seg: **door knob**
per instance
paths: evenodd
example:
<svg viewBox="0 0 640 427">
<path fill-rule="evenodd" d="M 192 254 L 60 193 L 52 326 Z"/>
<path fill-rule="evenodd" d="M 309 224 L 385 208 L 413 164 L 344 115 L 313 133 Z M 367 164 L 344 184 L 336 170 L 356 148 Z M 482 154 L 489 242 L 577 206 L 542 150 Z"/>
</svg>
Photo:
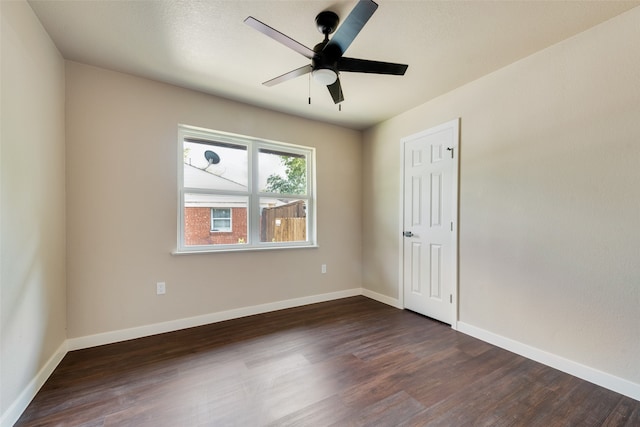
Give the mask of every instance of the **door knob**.
<svg viewBox="0 0 640 427">
<path fill-rule="evenodd" d="M 403 236 L 406 237 L 412 237 L 415 235 L 410 231 L 405 231 L 404 233 L 403 231 Z"/>
</svg>

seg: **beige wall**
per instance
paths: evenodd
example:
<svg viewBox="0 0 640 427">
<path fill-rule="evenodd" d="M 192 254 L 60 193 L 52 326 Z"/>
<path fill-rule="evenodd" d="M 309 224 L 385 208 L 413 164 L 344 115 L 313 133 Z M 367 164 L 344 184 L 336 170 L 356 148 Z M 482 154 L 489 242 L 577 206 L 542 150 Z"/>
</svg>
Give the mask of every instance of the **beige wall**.
<svg viewBox="0 0 640 427">
<path fill-rule="evenodd" d="M 457 117 L 461 117 L 459 318 L 465 323 L 640 384 L 638 357 L 640 350 L 640 264 L 637 259 L 640 240 L 640 44 L 640 7 L 379 125 L 366 132 L 363 168 L 363 287 L 398 298 L 399 162 L 399 139 Z"/>
<path fill-rule="evenodd" d="M 267 303 L 361 287 L 361 133 L 260 109 L 160 83 L 67 61 L 67 140 L 68 296 L 68 337 L 73 338 Z M 171 256 L 176 247 L 177 221 L 177 127 L 179 123 L 315 147 L 317 152 L 318 224 L 319 248 Z M 167 295 L 155 296 L 156 281 L 166 281 Z M 320 274 L 322 263 L 327 264 L 327 274 Z"/>
<path fill-rule="evenodd" d="M 65 326 L 65 223 L 64 62 L 48 36 L 26 2 L 4 2 L 0 3 L 1 25 L 1 155 L 1 171 L 0 336 L 0 420 L 7 410 L 66 339 Z"/>
</svg>

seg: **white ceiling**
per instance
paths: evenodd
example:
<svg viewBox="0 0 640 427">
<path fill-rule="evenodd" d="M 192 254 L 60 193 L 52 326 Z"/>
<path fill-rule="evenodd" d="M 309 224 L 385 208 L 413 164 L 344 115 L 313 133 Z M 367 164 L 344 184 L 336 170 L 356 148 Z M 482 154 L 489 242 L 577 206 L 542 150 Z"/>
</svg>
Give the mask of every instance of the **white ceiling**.
<svg viewBox="0 0 640 427">
<path fill-rule="evenodd" d="M 339 112 L 327 90 L 302 76 L 273 87 L 264 87 L 262 82 L 307 64 L 307 59 L 244 24 L 243 20 L 250 15 L 311 48 L 323 39 L 313 20 L 320 11 L 333 10 L 344 20 L 355 4 L 355 0 L 268 0 L 260 1 L 238 0 L 69 1 L 29 0 L 30 4 L 63 56 L 67 59 L 149 78 L 276 110 L 357 129 L 363 129 L 398 114 L 580 32 L 640 4 L 636 1 L 435 1 L 377 0 L 379 7 L 344 56 L 409 64 L 406 76 L 394 76 L 342 73 L 341 80 L 345 99 Z M 312 104 L 307 104 L 310 89 Z"/>
</svg>

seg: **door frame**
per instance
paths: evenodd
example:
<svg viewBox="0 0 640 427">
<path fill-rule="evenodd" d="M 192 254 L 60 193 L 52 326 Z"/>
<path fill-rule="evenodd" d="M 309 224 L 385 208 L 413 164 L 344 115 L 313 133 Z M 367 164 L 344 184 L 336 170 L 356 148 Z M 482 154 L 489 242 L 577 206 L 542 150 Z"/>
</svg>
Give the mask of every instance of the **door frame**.
<svg viewBox="0 0 640 427">
<path fill-rule="evenodd" d="M 451 187 L 454 192 L 452 199 L 453 230 L 453 245 L 454 261 L 455 267 L 453 272 L 452 307 L 453 312 L 451 328 L 457 331 L 457 327 L 459 308 L 459 244 L 459 166 L 460 158 L 459 154 L 460 140 L 460 117 L 446 122 L 429 128 L 414 134 L 401 138 L 400 143 L 400 175 L 399 228 L 397 233 L 399 241 L 399 296 L 398 300 L 401 308 L 405 309 L 404 300 L 404 238 L 403 234 L 404 228 L 404 214 L 405 202 L 404 195 L 405 167 L 404 163 L 405 149 L 407 142 L 434 133 L 442 131 L 443 129 L 452 128 L 454 131 L 453 153 L 454 157 L 452 179 Z"/>
</svg>

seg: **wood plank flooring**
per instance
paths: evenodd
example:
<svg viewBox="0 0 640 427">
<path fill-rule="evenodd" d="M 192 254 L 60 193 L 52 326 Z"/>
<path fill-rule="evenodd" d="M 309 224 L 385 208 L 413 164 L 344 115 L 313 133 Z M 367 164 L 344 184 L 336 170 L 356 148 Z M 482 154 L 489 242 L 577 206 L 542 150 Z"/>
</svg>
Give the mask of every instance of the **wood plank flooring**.
<svg viewBox="0 0 640 427">
<path fill-rule="evenodd" d="M 594 385 L 457 332 L 450 327 L 408 311 L 399 310 L 363 297 L 354 297 L 238 319 L 170 333 L 68 353 L 19 420 L 18 426 L 317 426 L 640 426 L 640 402 Z"/>
</svg>

